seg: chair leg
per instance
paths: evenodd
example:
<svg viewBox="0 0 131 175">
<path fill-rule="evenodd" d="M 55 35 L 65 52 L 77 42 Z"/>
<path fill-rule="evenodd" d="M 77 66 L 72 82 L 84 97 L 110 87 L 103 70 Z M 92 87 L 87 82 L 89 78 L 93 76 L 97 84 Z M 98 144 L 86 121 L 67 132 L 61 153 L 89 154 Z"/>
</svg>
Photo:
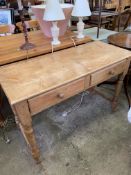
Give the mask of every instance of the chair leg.
<svg viewBox="0 0 131 175">
<path fill-rule="evenodd" d="M 131 19 L 131 14 L 130 14 L 124 26 L 124 30 L 127 28 Z"/>
</svg>

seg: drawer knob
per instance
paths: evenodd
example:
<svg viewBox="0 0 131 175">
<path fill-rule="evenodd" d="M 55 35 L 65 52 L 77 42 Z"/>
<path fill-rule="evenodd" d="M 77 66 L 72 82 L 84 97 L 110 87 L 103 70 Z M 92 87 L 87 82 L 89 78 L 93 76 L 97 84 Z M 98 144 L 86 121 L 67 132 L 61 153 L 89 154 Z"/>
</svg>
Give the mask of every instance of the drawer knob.
<svg viewBox="0 0 131 175">
<path fill-rule="evenodd" d="M 63 99 L 64 98 L 64 94 L 62 93 L 61 93 L 57 95 L 60 99 Z"/>
<path fill-rule="evenodd" d="M 109 71 L 109 75 L 115 75 L 115 72 L 113 71 Z"/>
</svg>

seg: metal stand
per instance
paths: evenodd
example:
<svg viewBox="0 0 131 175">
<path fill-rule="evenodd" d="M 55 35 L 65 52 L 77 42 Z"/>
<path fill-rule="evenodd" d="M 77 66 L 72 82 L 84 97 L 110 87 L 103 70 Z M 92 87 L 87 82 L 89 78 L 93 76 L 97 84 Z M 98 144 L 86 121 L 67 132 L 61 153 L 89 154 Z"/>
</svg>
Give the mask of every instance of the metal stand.
<svg viewBox="0 0 131 175">
<path fill-rule="evenodd" d="M 25 39 L 25 43 L 21 46 L 20 47 L 21 50 L 28 50 L 32 49 L 36 47 L 35 45 L 29 42 L 29 40 L 26 26 L 25 21 L 24 14 L 23 10 L 19 10 L 21 20 L 23 28 L 24 37 Z"/>
<path fill-rule="evenodd" d="M 99 38 L 99 34 L 101 26 L 101 19 L 102 5 L 102 0 L 99 0 L 99 19 L 97 31 L 97 38 Z"/>
</svg>

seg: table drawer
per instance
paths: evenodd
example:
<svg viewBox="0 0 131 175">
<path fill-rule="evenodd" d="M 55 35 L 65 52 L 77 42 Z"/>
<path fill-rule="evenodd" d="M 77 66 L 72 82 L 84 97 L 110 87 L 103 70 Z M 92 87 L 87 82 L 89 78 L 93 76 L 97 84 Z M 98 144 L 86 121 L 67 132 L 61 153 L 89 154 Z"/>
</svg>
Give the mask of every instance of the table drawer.
<svg viewBox="0 0 131 175">
<path fill-rule="evenodd" d="M 29 102 L 29 106 L 31 111 L 31 114 L 35 114 L 42 111 L 43 110 L 54 105 L 59 103 L 64 100 L 81 92 L 84 90 L 85 78 L 81 78 L 81 79 L 75 81 L 68 84 L 62 86 L 51 91 L 46 93 L 33 98 L 28 101 Z"/>
<path fill-rule="evenodd" d="M 107 68 L 94 73 L 94 74 L 91 75 L 91 86 L 97 85 L 97 84 L 109 79 L 123 72 L 125 68 L 126 65 L 126 61 L 124 61 L 118 64 L 112 65 L 114 66 L 107 67 Z"/>
</svg>

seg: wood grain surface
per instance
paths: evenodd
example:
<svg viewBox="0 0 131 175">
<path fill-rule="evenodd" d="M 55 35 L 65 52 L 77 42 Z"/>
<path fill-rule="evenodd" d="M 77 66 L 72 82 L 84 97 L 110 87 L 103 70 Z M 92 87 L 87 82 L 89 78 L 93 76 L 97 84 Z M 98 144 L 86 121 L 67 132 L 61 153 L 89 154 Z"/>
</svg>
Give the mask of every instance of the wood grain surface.
<svg viewBox="0 0 131 175">
<path fill-rule="evenodd" d="M 20 47 L 23 43 L 24 45 L 24 37 L 22 33 L 20 34 L 12 35 L 10 36 L 0 37 L 0 66 L 6 64 L 18 61 L 32 57 L 33 57 L 45 54 L 52 52 L 51 39 L 44 36 L 44 34 L 40 31 L 34 31 L 28 33 L 30 42 L 36 45 L 36 47 L 35 48 L 28 51 L 20 50 Z M 76 44 L 77 45 L 85 43 L 86 43 L 93 40 L 88 36 L 87 36 L 83 39 L 78 39 L 76 38 L 76 34 L 70 31 L 67 31 L 67 32 L 64 36 L 60 37 L 61 44 L 57 46 L 54 46 L 53 50 L 56 51 L 70 47 L 74 47 L 74 40 Z"/>
<path fill-rule="evenodd" d="M 87 75 L 107 68 L 112 65 L 117 64 L 130 57 L 131 57 L 131 52 L 99 41 L 95 41 L 90 43 L 75 47 L 62 50 L 58 52 L 37 57 L 32 59 L 26 60 L 8 65 L 4 66 L 0 68 L 0 83 L 9 100 L 10 104 L 14 104 L 19 102 L 36 96 L 56 88 Z"/>
<path fill-rule="evenodd" d="M 121 32 L 123 33 L 119 33 L 111 35 L 108 37 L 108 42 L 119 47 L 120 47 L 131 50 L 131 33 L 129 32 L 130 33 L 126 32 Z"/>
</svg>

